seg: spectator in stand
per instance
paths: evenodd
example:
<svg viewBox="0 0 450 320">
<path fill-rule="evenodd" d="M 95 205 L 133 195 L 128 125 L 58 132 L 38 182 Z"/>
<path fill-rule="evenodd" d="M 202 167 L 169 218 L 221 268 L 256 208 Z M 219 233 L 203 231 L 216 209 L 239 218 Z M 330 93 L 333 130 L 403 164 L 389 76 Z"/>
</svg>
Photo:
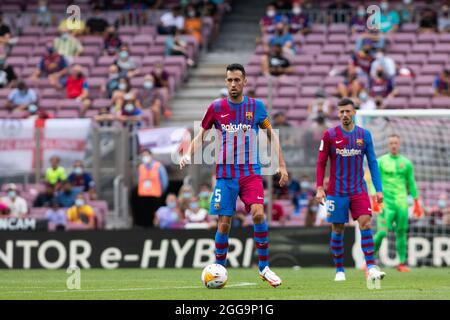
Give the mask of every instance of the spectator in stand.
<svg viewBox="0 0 450 320">
<path fill-rule="evenodd" d="M 359 109 L 362 110 L 373 110 L 377 109 L 377 106 L 374 99 L 371 98 L 366 91 L 367 90 L 362 90 L 359 94 L 358 99 L 359 97 Z"/>
<path fill-rule="evenodd" d="M 16 84 L 17 76 L 15 72 L 13 67 L 6 62 L 6 55 L 4 54 L 0 54 L 0 88 L 11 88 L 15 86 Z"/>
<path fill-rule="evenodd" d="M 388 77 L 380 65 L 376 71 L 375 77 L 371 77 L 370 82 L 369 80 L 370 96 L 372 97 L 393 98 L 397 93 L 397 89 L 396 91 L 394 87 L 394 83 L 393 79 Z"/>
<path fill-rule="evenodd" d="M 284 210 L 282 206 L 278 203 L 274 201 L 272 203 L 272 221 L 274 221 L 278 222 L 283 225 L 285 224 L 287 217 L 284 212 Z M 267 212 L 268 208 L 269 200 L 270 196 L 269 191 L 268 189 L 264 190 L 264 211 Z"/>
<path fill-rule="evenodd" d="M 172 34 L 174 29 L 177 29 L 181 31 L 184 29 L 185 21 L 184 17 L 181 13 L 181 8 L 178 6 L 174 6 L 170 11 L 163 14 L 160 19 L 160 23 L 158 26 L 158 33 L 164 35 Z"/>
<path fill-rule="evenodd" d="M 45 183 L 45 191 L 39 193 L 33 203 L 33 207 L 50 207 L 54 201 L 55 199 L 55 186 L 49 183 Z"/>
<path fill-rule="evenodd" d="M 190 199 L 189 207 L 184 213 L 186 225 L 184 226 L 187 228 L 193 227 L 198 228 L 209 228 L 208 211 L 205 209 L 200 207 L 199 203 L 199 199 L 196 195 Z"/>
<path fill-rule="evenodd" d="M 93 181 L 92 176 L 89 172 L 85 171 L 84 165 L 82 161 L 80 160 L 76 160 L 73 165 L 73 169 L 71 174 L 69 175 L 68 179 L 71 183 L 74 188 L 78 188 L 81 192 L 88 192 L 91 188 L 93 185 Z"/>
<path fill-rule="evenodd" d="M 199 196 L 198 194 L 200 208 L 202 208 L 208 211 L 209 211 L 210 207 L 212 193 L 211 188 L 208 184 L 202 184 L 200 187 Z"/>
<path fill-rule="evenodd" d="M 32 25 L 37 26 L 47 27 L 52 25 L 56 25 L 57 22 L 56 17 L 50 10 L 48 6 L 48 0 L 39 0 L 38 5 L 37 11 L 36 13 L 32 15 Z"/>
<path fill-rule="evenodd" d="M 51 207 L 46 211 L 45 215 L 46 219 L 55 226 L 55 230 L 60 231 L 64 231 L 66 227 L 67 223 L 67 217 L 66 212 L 62 209 L 61 209 L 59 204 L 57 200 L 52 200 L 49 205 L 45 205 L 49 207 Z"/>
<path fill-rule="evenodd" d="M 194 36 L 197 41 L 201 46 L 203 44 L 202 31 L 202 22 L 201 18 L 198 14 L 194 5 L 192 4 L 188 4 L 185 9 L 185 19 L 184 32 L 187 34 Z"/>
<path fill-rule="evenodd" d="M 276 25 L 276 30 L 274 35 L 270 38 L 269 43 L 270 46 L 280 45 L 282 48 L 283 54 L 288 57 L 292 57 L 296 54 L 296 49 L 294 39 L 292 35 L 288 32 L 288 28 L 285 24 L 281 22 Z"/>
<path fill-rule="evenodd" d="M 276 25 L 281 22 L 283 21 L 283 17 L 281 14 L 277 14 L 277 12 L 276 8 L 274 4 L 269 4 L 266 8 L 266 13 L 261 19 L 259 23 L 260 24 L 261 32 L 262 35 L 271 34 L 275 33 Z"/>
<path fill-rule="evenodd" d="M 308 111 L 308 118 L 309 120 L 313 120 L 317 118 L 320 114 L 327 118 L 331 117 L 332 113 L 332 109 L 331 102 L 327 97 L 327 95 L 324 89 L 321 88 L 317 90 L 315 94 L 315 98 L 309 103 L 307 111 Z"/>
<path fill-rule="evenodd" d="M 379 67 L 381 67 L 385 73 L 388 78 L 393 79 L 394 79 L 395 76 L 397 72 L 396 71 L 396 65 L 394 60 L 390 57 L 385 55 L 385 50 L 383 49 L 378 49 L 376 54 L 375 56 L 375 60 L 372 62 L 370 70 L 370 75 L 373 79 L 374 78 Z"/>
<path fill-rule="evenodd" d="M 90 229 L 96 229 L 96 222 L 94 209 L 88 204 L 87 204 L 83 194 L 81 193 L 76 195 L 75 203 L 67 210 L 67 218 L 68 222 L 82 225 L 86 225 Z"/>
<path fill-rule="evenodd" d="M 362 83 L 358 79 L 356 67 L 351 63 L 349 63 L 344 71 L 341 75 L 344 76 L 344 80 L 338 84 L 337 92 L 340 98 L 349 97 L 355 99 L 357 98 L 360 92 L 363 88 Z"/>
<path fill-rule="evenodd" d="M 377 29 L 369 29 L 369 30 L 356 39 L 355 50 L 355 52 L 362 50 L 363 45 L 366 43 L 371 43 L 371 47 L 372 49 L 371 54 L 375 54 L 374 50 L 376 49 L 385 48 L 386 44 L 386 39 L 384 35 L 380 33 Z"/>
<path fill-rule="evenodd" d="M 0 48 L 9 46 L 9 43 L 12 37 L 11 30 L 9 26 L 4 21 L 3 17 L 3 13 L 0 13 Z"/>
<path fill-rule="evenodd" d="M 67 180 L 62 183 L 62 190 L 57 194 L 56 199 L 60 205 L 61 207 L 68 208 L 74 205 L 76 197 L 79 192 L 79 190 L 74 189 L 73 190 L 71 182 Z"/>
<path fill-rule="evenodd" d="M 387 0 L 383 0 L 380 4 L 381 11 L 380 18 L 380 31 L 385 34 L 390 33 L 394 33 L 398 31 L 399 26 L 400 22 L 400 18 L 398 13 L 396 10 L 392 9 L 388 1 Z"/>
<path fill-rule="evenodd" d="M 350 20 L 352 9 L 352 7 L 347 3 L 342 0 L 335 0 L 334 3 L 330 4 L 327 9 L 328 9 L 328 23 L 348 23 Z"/>
<path fill-rule="evenodd" d="M 47 77 L 50 84 L 56 89 L 62 89 L 66 80 L 66 76 L 68 72 L 68 64 L 65 58 L 56 51 L 53 45 L 50 41 L 46 46 L 46 52 L 39 63 L 37 68 L 33 74 L 30 77 L 31 80 L 36 80 L 42 77 Z"/>
<path fill-rule="evenodd" d="M 155 80 L 151 74 L 144 75 L 144 80 L 143 85 L 139 92 L 138 97 L 142 105 L 143 109 L 151 110 L 153 117 L 153 122 L 154 126 L 158 126 L 160 122 L 161 114 L 163 113 L 167 116 L 166 110 L 162 110 L 162 101 L 156 89 L 155 91 Z"/>
<path fill-rule="evenodd" d="M 107 20 L 103 18 L 103 14 L 100 7 L 96 6 L 94 9 L 94 15 L 86 21 L 86 30 L 88 34 L 93 35 L 103 35 L 109 24 Z"/>
<path fill-rule="evenodd" d="M 435 6 L 431 1 L 428 1 L 428 5 L 423 8 L 420 13 L 419 24 L 419 31 L 422 32 L 437 32 L 438 30 L 438 15 L 435 9 L 434 10 Z"/>
<path fill-rule="evenodd" d="M 115 112 L 118 120 L 125 122 L 131 121 L 132 122 L 141 120 L 142 110 L 142 105 L 138 97 L 137 91 L 131 88 L 130 82 L 128 78 L 119 78 L 119 90 L 115 91 L 113 95 L 112 102 L 115 107 Z"/>
<path fill-rule="evenodd" d="M 119 68 L 116 64 L 113 64 L 109 66 L 109 73 L 108 78 L 104 84 L 102 85 L 101 90 L 102 94 L 107 98 L 112 98 L 115 91 L 120 89 L 119 88 L 119 81 L 120 77 Z"/>
<path fill-rule="evenodd" d="M 64 168 L 65 167 L 60 166 L 60 157 L 56 156 L 52 156 L 50 159 L 50 167 L 46 170 L 45 177 L 46 182 L 54 186 L 56 191 L 59 190 L 60 184 L 62 182 L 66 180 L 67 178 L 66 172 Z"/>
<path fill-rule="evenodd" d="M 437 96 L 450 96 L 450 71 L 449 69 L 445 69 L 438 75 L 437 75 L 434 81 L 434 95 Z"/>
<path fill-rule="evenodd" d="M 444 4 L 441 9 L 440 12 L 440 14 L 438 18 L 438 31 L 441 33 L 449 33 L 450 31 L 450 22 L 449 5 Z"/>
<path fill-rule="evenodd" d="M 135 61 L 130 55 L 128 45 L 123 43 L 118 54 L 118 58 L 116 59 L 115 64 L 119 67 L 119 71 L 121 76 L 131 78 L 139 74 L 139 69 L 138 65 Z"/>
<path fill-rule="evenodd" d="M 167 229 L 176 228 L 180 226 L 182 222 L 180 210 L 178 206 L 177 199 L 176 195 L 172 193 L 169 193 L 166 198 L 166 206 L 161 207 L 157 210 L 153 221 L 153 225 L 161 229 Z"/>
<path fill-rule="evenodd" d="M 428 214 L 430 220 L 430 224 L 432 225 L 436 225 L 449 224 L 450 213 L 450 209 L 447 203 L 447 195 L 446 193 L 442 193 L 441 195 L 440 193 L 437 203 L 437 205 L 431 207 Z"/>
<path fill-rule="evenodd" d="M 104 53 L 110 55 L 110 56 L 115 55 L 119 52 L 120 47 L 122 46 L 122 42 L 119 36 L 115 27 L 113 26 L 109 26 L 106 30 L 106 34 L 104 38 Z"/>
<path fill-rule="evenodd" d="M 91 106 L 91 102 L 89 98 L 89 86 L 86 78 L 84 74 L 82 66 L 77 64 L 72 67 L 70 73 L 67 78 L 66 83 L 66 97 L 69 99 L 74 99 L 79 102 L 82 102 L 82 108 L 79 115 L 84 116 L 86 112 Z"/>
<path fill-rule="evenodd" d="M 172 34 L 166 38 L 165 47 L 165 55 L 168 56 L 184 56 L 186 59 L 186 63 L 191 67 L 195 65 L 195 63 L 189 56 L 188 50 L 188 46 L 187 42 L 183 39 L 181 33 L 178 29 L 174 29 Z"/>
<path fill-rule="evenodd" d="M 19 81 L 16 88 L 11 91 L 8 96 L 8 100 L 6 104 L 6 108 L 10 111 L 27 111 L 29 104 L 36 104 L 38 99 L 36 92 L 32 89 L 28 88 L 27 84 L 23 81 Z"/>
<path fill-rule="evenodd" d="M 264 55 L 261 60 L 261 65 L 262 73 L 267 76 L 270 74 L 277 77 L 293 73 L 293 69 L 288 59 L 284 57 L 283 53 L 283 49 L 280 44 L 276 44 L 271 47 L 271 51 L 270 55 Z"/>
<path fill-rule="evenodd" d="M 60 36 L 54 39 L 53 44 L 54 49 L 61 55 L 70 63 L 72 62 L 74 57 L 79 56 L 83 51 L 83 47 L 80 41 L 76 38 L 69 32 L 67 28 L 62 28 L 60 32 Z"/>
<path fill-rule="evenodd" d="M 363 41 L 363 45 L 362 50 L 359 51 L 354 53 L 352 57 L 352 61 L 354 65 L 358 68 L 358 73 L 362 76 L 370 77 L 369 76 L 370 72 L 372 63 L 374 60 L 373 53 L 372 55 L 373 50 L 372 41 L 368 39 L 367 39 Z"/>
<path fill-rule="evenodd" d="M 151 227 L 153 224 L 155 213 L 162 204 L 164 194 L 168 188 L 169 182 L 167 172 L 164 166 L 158 161 L 154 160 L 152 153 L 149 149 L 146 149 L 141 152 L 141 164 L 139 165 L 137 174 L 138 176 L 138 185 L 134 192 L 133 192 L 131 204 L 133 215 L 133 224 L 137 226 Z"/>
<path fill-rule="evenodd" d="M 169 76 L 168 72 L 164 69 L 162 62 L 159 62 L 155 63 L 152 71 L 151 74 L 155 80 L 154 84 L 157 91 L 162 99 L 163 108 L 164 110 L 168 110 L 170 109 L 168 105 L 169 99 L 170 99 L 169 88 Z"/>
<path fill-rule="evenodd" d="M 358 5 L 356 13 L 357 14 L 352 17 L 350 24 L 350 26 L 352 34 L 361 34 L 365 32 L 366 30 L 367 20 L 366 7 L 363 5 Z"/>
<path fill-rule="evenodd" d="M 181 211 L 184 216 L 184 212 L 189 208 L 190 200 L 193 196 L 194 195 L 194 191 L 190 185 L 188 185 L 184 184 L 180 189 L 178 195 L 178 200 L 180 207 Z"/>
<path fill-rule="evenodd" d="M 291 125 L 287 122 L 286 118 L 285 113 L 280 111 L 281 112 L 278 112 L 273 115 L 273 126 L 276 128 L 286 127 L 290 127 Z"/>
<path fill-rule="evenodd" d="M 289 32 L 292 34 L 296 34 L 300 33 L 306 35 L 310 30 L 309 18 L 308 17 L 305 13 L 303 9 L 300 1 L 294 1 L 292 5 L 292 11 L 288 14 L 288 18 Z"/>
<path fill-rule="evenodd" d="M 9 214 L 14 217 L 22 217 L 28 213 L 28 207 L 27 203 L 25 199 L 19 196 L 18 192 L 17 187 L 14 183 L 11 183 L 6 186 L 7 196 L 0 199 L 0 202 L 7 206 L 9 210 Z"/>
<path fill-rule="evenodd" d="M 413 22 L 415 15 L 415 5 L 414 5 L 412 0 L 403 0 L 399 10 L 400 24 L 409 23 Z"/>
</svg>

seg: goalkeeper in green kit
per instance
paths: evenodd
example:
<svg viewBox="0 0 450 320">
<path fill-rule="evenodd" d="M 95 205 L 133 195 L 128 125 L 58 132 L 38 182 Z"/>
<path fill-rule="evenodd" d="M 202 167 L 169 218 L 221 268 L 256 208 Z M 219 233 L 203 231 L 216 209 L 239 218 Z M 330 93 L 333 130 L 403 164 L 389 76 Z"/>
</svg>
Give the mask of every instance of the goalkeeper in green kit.
<svg viewBox="0 0 450 320">
<path fill-rule="evenodd" d="M 388 141 L 389 153 L 382 156 L 378 159 L 378 164 L 383 188 L 384 202 L 383 208 L 377 219 L 377 232 L 374 237 L 375 254 L 377 255 L 384 237 L 386 237 L 388 230 L 395 231 L 396 239 L 396 249 L 400 263 L 396 270 L 403 272 L 408 272 L 410 271 L 406 264 L 408 220 L 408 190 L 414 200 L 414 214 L 417 218 L 423 215 L 423 211 L 420 206 L 419 201 L 419 195 L 414 177 L 414 168 L 411 161 L 399 153 L 400 147 L 400 136 L 393 134 L 388 137 Z M 375 207 L 373 211 L 377 211 Z"/>
</svg>

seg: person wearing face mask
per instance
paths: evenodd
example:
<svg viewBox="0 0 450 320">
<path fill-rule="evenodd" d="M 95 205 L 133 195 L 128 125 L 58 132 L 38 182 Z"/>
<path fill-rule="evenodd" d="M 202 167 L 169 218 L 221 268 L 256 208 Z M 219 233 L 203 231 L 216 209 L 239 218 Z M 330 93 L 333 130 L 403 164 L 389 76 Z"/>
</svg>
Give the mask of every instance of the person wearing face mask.
<svg viewBox="0 0 450 320">
<path fill-rule="evenodd" d="M 178 194 L 179 204 L 181 211 L 184 216 L 184 212 L 189 208 L 190 199 L 194 196 L 194 191 L 190 185 L 186 184 L 184 184 L 180 189 Z"/>
<path fill-rule="evenodd" d="M 90 92 L 88 83 L 83 71 L 83 68 L 78 63 L 72 67 L 69 75 L 66 80 L 66 97 L 69 99 L 74 99 L 79 102 L 82 102 L 82 106 L 80 111 L 80 115 L 84 116 L 87 110 L 90 108 L 91 102 L 89 98 Z"/>
<path fill-rule="evenodd" d="M 50 167 L 47 168 L 45 174 L 45 181 L 50 184 L 54 186 L 55 186 L 56 190 L 59 190 L 61 182 L 66 180 L 67 175 L 65 170 L 63 166 L 59 165 L 61 160 L 59 156 L 52 156 L 49 161 L 50 161 Z"/>
<path fill-rule="evenodd" d="M 356 13 L 352 18 L 350 24 L 352 34 L 361 34 L 365 32 L 366 31 L 367 19 L 367 15 L 365 6 L 361 5 L 360 4 L 357 8 Z"/>
<path fill-rule="evenodd" d="M 69 208 L 66 213 L 68 222 L 81 225 L 86 226 L 87 229 L 95 229 L 96 224 L 95 217 L 95 212 L 93 208 L 88 204 L 87 204 L 83 194 L 81 193 L 76 196 L 74 205 Z"/>
<path fill-rule="evenodd" d="M 352 57 L 352 61 L 354 65 L 358 68 L 360 76 L 364 76 L 369 77 L 371 66 L 374 60 L 373 51 L 373 44 L 371 40 L 367 39 L 366 38 L 363 42 L 362 50 L 359 51 L 354 53 Z"/>
<path fill-rule="evenodd" d="M 8 100 L 6 104 L 6 108 L 10 111 L 27 111 L 28 105 L 37 103 L 37 94 L 33 89 L 29 89 L 27 85 L 24 81 L 19 81 L 16 88 L 11 91 L 8 96 Z"/>
<path fill-rule="evenodd" d="M 277 23 L 282 22 L 283 18 L 283 16 L 279 14 L 277 14 L 276 8 L 273 4 L 269 4 L 266 8 L 266 13 L 261 19 L 259 23 L 260 24 L 261 34 L 265 35 L 266 34 L 273 34 L 275 31 L 275 27 Z"/>
<path fill-rule="evenodd" d="M 17 76 L 12 65 L 7 64 L 6 59 L 6 55 L 4 54 L 0 54 L 0 88 L 11 88 L 16 85 Z"/>
<path fill-rule="evenodd" d="M 144 75 L 144 81 L 141 89 L 139 90 L 138 97 L 142 104 L 144 110 L 148 109 L 152 111 L 153 117 L 153 125 L 158 126 L 160 122 L 161 115 L 163 111 L 165 115 L 168 110 L 163 110 L 162 105 L 162 101 L 158 92 L 154 88 L 154 84 L 155 80 L 151 74 Z"/>
<path fill-rule="evenodd" d="M 118 89 L 113 96 L 112 101 L 115 106 L 117 119 L 125 123 L 134 122 L 139 126 L 141 125 L 140 120 L 142 120 L 142 105 L 139 99 L 138 99 L 136 90 L 132 90 L 130 83 L 128 78 L 120 78 L 119 81 Z"/>
<path fill-rule="evenodd" d="M 68 72 L 68 64 L 66 59 L 56 51 L 51 41 L 46 44 L 46 52 L 40 61 L 35 71 L 30 75 L 29 79 L 34 80 L 47 77 L 51 85 L 56 89 L 62 89 L 65 83 Z"/>
<path fill-rule="evenodd" d="M 57 20 L 55 16 L 51 11 L 48 5 L 48 1 L 46 0 L 39 0 L 37 9 L 35 14 L 32 15 L 32 17 L 31 22 L 33 26 L 37 25 L 38 26 L 47 27 L 51 25 L 55 25 Z"/>
<path fill-rule="evenodd" d="M 383 49 L 378 49 L 376 55 L 375 54 L 375 59 L 372 63 L 370 69 L 370 74 L 373 79 L 376 76 L 377 70 L 381 67 L 388 78 L 392 79 L 395 77 L 396 73 L 396 68 L 395 61 L 390 57 L 385 55 L 385 50 Z"/>
<path fill-rule="evenodd" d="M 199 202 L 199 198 L 195 196 L 190 199 L 189 208 L 185 212 L 185 222 L 186 220 L 185 229 L 206 229 L 210 227 L 208 216 L 208 211 L 205 209 L 200 207 Z"/>
<path fill-rule="evenodd" d="M 203 184 L 200 186 L 200 190 L 198 195 L 200 208 L 202 208 L 209 211 L 211 198 L 212 195 L 210 186 L 207 184 Z"/>
<path fill-rule="evenodd" d="M 120 74 L 122 77 L 126 77 L 131 78 L 139 74 L 139 67 L 134 58 L 130 56 L 128 45 L 124 44 L 120 47 L 120 49 L 118 53 L 118 57 L 115 61 L 114 63 L 118 66 Z"/>
<path fill-rule="evenodd" d="M 156 91 L 159 95 L 161 99 L 163 110 L 170 110 L 168 103 L 170 98 L 169 83 L 169 74 L 164 68 L 162 62 L 156 62 L 151 73 L 154 80 L 154 87 Z"/>
<path fill-rule="evenodd" d="M 383 33 L 394 33 L 398 31 L 400 22 L 400 17 L 397 11 L 393 9 L 391 9 L 389 2 L 386 0 L 384 0 L 380 2 L 380 7 L 381 11 L 380 16 L 380 31 Z"/>
<path fill-rule="evenodd" d="M 104 53 L 111 56 L 117 54 L 119 50 L 122 45 L 122 41 L 119 36 L 115 27 L 114 26 L 110 26 L 106 29 L 106 33 L 104 37 L 104 43 L 103 47 L 104 49 Z"/>
<path fill-rule="evenodd" d="M 377 232 L 374 237 L 374 243 L 375 255 L 377 254 L 384 238 L 387 236 L 388 230 L 395 232 L 396 238 L 396 249 L 400 264 L 396 268 L 401 272 L 408 272 L 409 270 L 406 264 L 408 220 L 408 193 L 413 197 L 414 203 L 413 213 L 415 218 L 420 218 L 424 213 L 419 200 L 419 193 L 414 175 L 414 167 L 411 161 L 405 157 L 400 152 L 400 137 L 395 134 L 391 134 L 388 138 L 388 144 L 389 152 L 378 159 L 378 164 L 383 188 L 384 204 L 382 211 L 377 217 Z"/>
<path fill-rule="evenodd" d="M 169 193 L 166 198 L 166 205 L 159 208 L 156 212 L 155 217 L 153 221 L 154 226 L 163 229 L 167 229 L 178 228 L 184 226 L 181 220 L 181 216 L 180 211 L 178 207 L 177 198 L 175 194 Z"/>
<path fill-rule="evenodd" d="M 188 4 L 185 9 L 185 22 L 184 29 L 185 33 L 194 36 L 197 40 L 200 45 L 203 43 L 202 32 L 202 21 L 200 17 L 198 15 L 194 5 L 192 4 Z"/>
<path fill-rule="evenodd" d="M 62 183 L 62 187 L 61 191 L 59 191 L 56 197 L 56 199 L 60 205 L 61 207 L 68 208 L 74 205 L 76 197 L 79 192 L 79 190 L 75 189 L 72 188 L 72 183 L 71 185 L 70 181 L 67 180 Z"/>
<path fill-rule="evenodd" d="M 22 217 L 28 213 L 28 207 L 27 203 L 25 199 L 19 196 L 18 192 L 17 187 L 14 183 L 9 183 L 6 187 L 7 196 L 0 198 L 0 202 L 8 207 L 9 213 L 12 217 L 18 217 L 16 218 Z"/>
<path fill-rule="evenodd" d="M 393 97 L 397 94 L 397 90 L 394 87 L 393 79 L 387 77 L 383 68 L 380 65 L 376 70 L 375 77 L 371 77 L 369 83 L 370 93 L 369 93 L 371 97 L 376 97 L 389 98 Z"/>
<path fill-rule="evenodd" d="M 403 0 L 400 6 L 399 10 L 399 14 L 401 22 L 401 24 L 414 22 L 413 21 L 415 14 L 415 7 L 412 0 Z"/>
<path fill-rule="evenodd" d="M 74 57 L 80 55 L 83 51 L 83 47 L 80 41 L 71 34 L 67 28 L 62 28 L 60 31 L 60 36 L 54 39 L 53 43 L 53 47 L 56 51 L 58 53 L 64 57 L 69 63 L 72 62 Z"/>
<path fill-rule="evenodd" d="M 445 33 L 445 32 L 449 33 L 450 31 L 450 10 L 449 5 L 446 5 L 446 4 L 441 7 L 440 14 L 438 18 L 438 31 L 441 33 Z"/>
<path fill-rule="evenodd" d="M 297 2 L 293 2 L 291 11 L 288 15 L 288 19 L 289 31 L 292 34 L 296 34 L 300 33 L 304 35 L 305 35 L 309 32 L 310 26 L 309 19 L 308 17 L 304 12 L 300 2 L 295 1 Z"/>
<path fill-rule="evenodd" d="M 292 57 L 296 52 L 296 48 L 293 36 L 287 30 L 287 26 L 282 22 L 281 22 L 276 25 L 276 30 L 274 35 L 270 38 L 269 42 L 269 46 L 272 47 L 276 45 L 281 45 L 283 54 L 287 57 Z"/>
<path fill-rule="evenodd" d="M 73 169 L 71 174 L 69 175 L 68 180 L 72 183 L 73 187 L 78 188 L 80 191 L 85 192 L 89 192 L 90 188 L 91 188 L 92 176 L 90 173 L 85 170 L 83 162 L 80 160 L 76 160 L 73 165 Z"/>
<path fill-rule="evenodd" d="M 351 61 L 347 66 L 347 67 L 340 75 L 344 77 L 344 80 L 338 84 L 337 91 L 340 98 L 348 97 L 356 99 L 363 88 L 363 84 L 361 82 L 358 78 L 357 69 L 355 65 Z"/>
<path fill-rule="evenodd" d="M 146 149 L 141 152 L 140 156 L 141 162 L 138 167 L 137 174 L 137 187 L 133 192 L 131 204 L 133 215 L 133 224 L 137 226 L 152 227 L 156 210 L 163 204 L 163 197 L 169 186 L 169 182 L 167 172 L 163 164 L 153 158 L 153 153 L 148 149 Z"/>
<path fill-rule="evenodd" d="M 366 90 L 362 90 L 359 94 L 358 98 L 359 100 L 359 109 L 362 110 L 373 110 L 377 109 L 377 107 L 374 100 L 368 94 Z"/>
<path fill-rule="evenodd" d="M 113 95 L 116 90 L 119 90 L 119 81 L 120 77 L 119 70 L 118 66 L 115 64 L 113 64 L 109 66 L 109 71 L 108 78 L 105 82 L 101 87 L 101 91 L 105 98 L 107 98 L 111 99 Z"/>
</svg>

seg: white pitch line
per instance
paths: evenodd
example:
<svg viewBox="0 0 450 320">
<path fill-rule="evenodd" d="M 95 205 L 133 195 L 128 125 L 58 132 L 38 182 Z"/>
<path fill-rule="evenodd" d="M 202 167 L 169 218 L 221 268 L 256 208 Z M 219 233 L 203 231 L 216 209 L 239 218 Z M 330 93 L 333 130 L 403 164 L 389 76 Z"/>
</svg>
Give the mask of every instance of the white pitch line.
<svg viewBox="0 0 450 320">
<path fill-rule="evenodd" d="M 183 289 L 197 289 L 204 288 L 201 286 L 180 286 L 176 287 L 163 287 L 141 288 L 119 288 L 113 289 L 115 288 L 105 289 L 90 289 L 82 290 L 84 289 L 76 290 L 47 290 L 46 293 L 65 293 L 72 292 L 70 293 L 83 292 L 113 292 L 136 291 L 160 290 Z M 242 283 L 230 284 L 225 287 L 237 287 L 252 286 L 257 285 L 256 283 L 244 282 L 240 282 Z M 4 292 L 7 293 L 39 293 L 35 291 L 12 291 L 10 292 Z"/>
</svg>

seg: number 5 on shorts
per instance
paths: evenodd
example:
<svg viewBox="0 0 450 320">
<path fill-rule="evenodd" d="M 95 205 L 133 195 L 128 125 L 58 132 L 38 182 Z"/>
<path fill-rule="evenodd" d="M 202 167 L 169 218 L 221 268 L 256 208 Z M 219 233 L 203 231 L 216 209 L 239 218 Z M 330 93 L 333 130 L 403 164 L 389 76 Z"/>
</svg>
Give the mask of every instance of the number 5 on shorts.
<svg viewBox="0 0 450 320">
<path fill-rule="evenodd" d="M 327 200 L 326 203 L 327 211 L 333 212 L 335 208 L 335 205 L 334 200 Z"/>
<path fill-rule="evenodd" d="M 216 189 L 215 192 L 214 197 L 215 195 L 214 202 L 219 203 L 221 202 L 221 189 Z"/>
</svg>

